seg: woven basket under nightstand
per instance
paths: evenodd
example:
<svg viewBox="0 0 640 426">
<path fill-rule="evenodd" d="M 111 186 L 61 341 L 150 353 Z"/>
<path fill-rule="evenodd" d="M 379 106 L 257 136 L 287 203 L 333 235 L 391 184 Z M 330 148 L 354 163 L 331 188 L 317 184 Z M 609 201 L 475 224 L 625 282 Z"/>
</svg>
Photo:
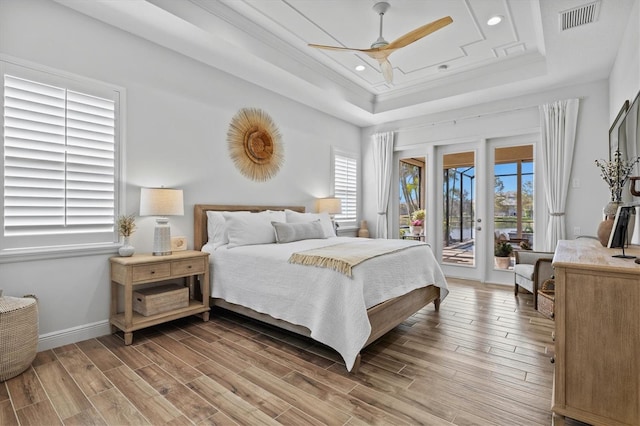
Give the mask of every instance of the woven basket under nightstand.
<svg viewBox="0 0 640 426">
<path fill-rule="evenodd" d="M 37 300 L 32 297 L 17 298 L 5 296 L 0 298 L 0 354 L 0 382 L 7 380 L 18 375 L 27 369 L 35 358 L 37 352 L 38 334 L 38 311 Z"/>
<path fill-rule="evenodd" d="M 555 313 L 554 307 L 555 297 L 555 283 L 554 279 L 548 279 L 542 283 L 542 288 L 538 290 L 538 303 L 537 310 L 543 315 L 550 319 L 554 319 Z"/>
</svg>

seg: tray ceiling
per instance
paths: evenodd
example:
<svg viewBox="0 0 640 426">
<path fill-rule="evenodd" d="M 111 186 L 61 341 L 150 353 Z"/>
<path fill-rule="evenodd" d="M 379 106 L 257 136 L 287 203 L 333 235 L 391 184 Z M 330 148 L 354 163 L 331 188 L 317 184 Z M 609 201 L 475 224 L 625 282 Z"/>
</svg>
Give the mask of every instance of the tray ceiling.
<svg viewBox="0 0 640 426">
<path fill-rule="evenodd" d="M 361 53 L 312 49 L 308 43 L 359 48 L 368 48 L 379 36 L 379 18 L 371 0 L 164 0 L 95 1 L 55 0 L 64 5 L 303 103 L 361 126 L 436 112 L 527 94 L 554 87 L 607 78 L 613 64 L 634 0 L 388 0 L 391 6 L 384 18 L 383 36 L 389 42 L 424 24 L 451 15 L 453 23 L 391 54 L 394 76 L 393 84 L 386 83 L 376 61 Z M 584 25 L 580 21 L 582 7 L 589 8 L 591 16 Z M 495 14 L 503 17 L 501 24 L 489 26 L 486 21 Z M 365 67 L 362 71 L 355 70 L 358 65 Z"/>
</svg>

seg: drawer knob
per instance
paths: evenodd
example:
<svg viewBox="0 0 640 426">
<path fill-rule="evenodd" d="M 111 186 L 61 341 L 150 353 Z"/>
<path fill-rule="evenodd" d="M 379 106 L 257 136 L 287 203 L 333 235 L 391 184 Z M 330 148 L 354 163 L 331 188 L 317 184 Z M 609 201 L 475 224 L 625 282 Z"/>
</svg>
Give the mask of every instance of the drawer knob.
<svg viewBox="0 0 640 426">
<path fill-rule="evenodd" d="M 192 265 L 190 265 L 189 264 L 188 269 L 192 269 Z"/>
<path fill-rule="evenodd" d="M 153 271 L 150 271 L 151 274 L 155 274 L 155 271 L 151 270 Z"/>
</svg>

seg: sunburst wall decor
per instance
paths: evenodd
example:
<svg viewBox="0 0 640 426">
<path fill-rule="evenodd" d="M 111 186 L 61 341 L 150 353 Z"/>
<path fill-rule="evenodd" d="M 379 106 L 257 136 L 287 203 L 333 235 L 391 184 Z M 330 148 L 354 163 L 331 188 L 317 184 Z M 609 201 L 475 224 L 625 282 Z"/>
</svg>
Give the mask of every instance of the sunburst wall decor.
<svg viewBox="0 0 640 426">
<path fill-rule="evenodd" d="M 241 173 L 252 180 L 265 181 L 276 175 L 284 160 L 284 155 L 279 131 L 269 115 L 260 109 L 250 108 L 243 108 L 232 118 L 227 135 L 227 139 L 230 156 Z"/>
</svg>

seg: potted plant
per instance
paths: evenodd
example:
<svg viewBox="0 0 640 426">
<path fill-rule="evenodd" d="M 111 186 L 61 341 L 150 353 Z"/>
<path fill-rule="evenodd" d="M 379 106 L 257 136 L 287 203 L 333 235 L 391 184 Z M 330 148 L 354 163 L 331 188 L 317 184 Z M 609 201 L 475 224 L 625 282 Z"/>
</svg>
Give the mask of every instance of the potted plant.
<svg viewBox="0 0 640 426">
<path fill-rule="evenodd" d="M 503 269 L 509 269 L 511 259 L 510 258 L 513 248 L 509 242 L 503 240 L 499 240 L 496 244 L 494 250 L 495 259 L 496 267 Z"/>
<path fill-rule="evenodd" d="M 414 211 L 411 216 L 410 229 L 410 233 L 414 235 L 421 235 L 423 231 L 423 227 L 425 218 L 426 217 L 426 213 L 424 209 L 420 209 Z"/>
<path fill-rule="evenodd" d="M 118 218 L 118 229 L 119 235 L 123 236 L 123 244 L 118 251 L 121 256 L 126 257 L 131 256 L 135 253 L 135 248 L 131 245 L 129 239 L 131 235 L 132 235 L 136 228 L 134 215 L 123 215 Z"/>
</svg>

